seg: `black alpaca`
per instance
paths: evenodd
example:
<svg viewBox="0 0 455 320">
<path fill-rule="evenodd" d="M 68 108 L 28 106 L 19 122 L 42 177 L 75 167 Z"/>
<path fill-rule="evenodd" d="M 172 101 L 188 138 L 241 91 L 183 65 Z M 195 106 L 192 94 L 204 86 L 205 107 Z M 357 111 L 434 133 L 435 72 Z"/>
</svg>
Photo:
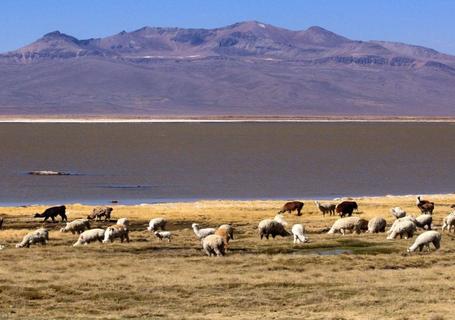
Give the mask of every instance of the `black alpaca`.
<svg viewBox="0 0 455 320">
<path fill-rule="evenodd" d="M 44 221 L 47 221 L 50 217 L 54 223 L 55 221 L 56 223 L 55 217 L 59 215 L 61 217 L 62 221 L 67 221 L 66 211 L 66 207 L 64 206 L 54 206 L 56 207 L 51 207 L 46 209 L 43 213 L 36 213 L 33 217 L 38 218 L 44 217 Z"/>
</svg>

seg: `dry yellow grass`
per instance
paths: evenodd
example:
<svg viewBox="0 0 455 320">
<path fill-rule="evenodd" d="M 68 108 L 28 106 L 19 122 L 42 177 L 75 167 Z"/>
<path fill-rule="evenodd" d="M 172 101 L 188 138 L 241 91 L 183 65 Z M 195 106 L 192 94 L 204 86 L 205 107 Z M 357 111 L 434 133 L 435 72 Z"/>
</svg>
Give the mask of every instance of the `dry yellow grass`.
<svg viewBox="0 0 455 320">
<path fill-rule="evenodd" d="M 409 255 L 404 252 L 414 239 L 388 241 L 385 234 L 335 235 L 321 234 L 320 230 L 331 225 L 336 217 L 321 216 L 311 200 L 306 200 L 302 217 L 286 215 L 289 225 L 299 222 L 306 226 L 311 243 L 293 246 L 291 237 L 260 241 L 257 232 L 257 223 L 264 218 L 273 217 L 283 201 L 205 201 L 190 203 L 163 204 L 136 206 L 114 206 L 113 218 L 129 217 L 132 243 L 93 244 L 76 248 L 71 246 L 77 239 L 76 235 L 57 232 L 62 224 L 45 223 L 50 230 L 50 243 L 46 246 L 35 245 L 28 249 L 13 248 L 25 233 L 42 225 L 41 221 L 32 218 L 33 212 L 42 211 L 44 207 L 0 208 L 0 215 L 6 219 L 0 234 L 0 243 L 7 246 L 0 253 L 0 319 L 52 318 L 91 319 L 112 319 L 129 318 L 152 319 L 445 319 L 452 319 L 455 260 L 455 236 L 444 233 L 441 250 L 435 252 Z M 232 223 L 236 228 L 235 240 L 230 243 L 230 250 L 225 258 L 209 258 L 204 255 L 191 229 L 191 222 L 197 222 L 204 226 L 216 226 L 223 223 Z M 361 217 L 384 216 L 390 224 L 393 220 L 388 210 L 393 206 L 400 206 L 412 214 L 417 214 L 414 197 L 357 198 Z M 149 218 L 160 216 L 168 218 L 168 227 L 176 236 L 171 243 L 162 242 L 145 231 Z M 429 196 L 435 203 L 434 224 L 439 228 L 455 199 L 454 195 Z M 91 211 L 91 207 L 79 205 L 67 205 L 69 220 L 84 217 Z M 349 254 L 323 255 L 335 250 L 349 251 Z M 94 222 L 93 227 L 110 225 L 103 222 Z"/>
</svg>

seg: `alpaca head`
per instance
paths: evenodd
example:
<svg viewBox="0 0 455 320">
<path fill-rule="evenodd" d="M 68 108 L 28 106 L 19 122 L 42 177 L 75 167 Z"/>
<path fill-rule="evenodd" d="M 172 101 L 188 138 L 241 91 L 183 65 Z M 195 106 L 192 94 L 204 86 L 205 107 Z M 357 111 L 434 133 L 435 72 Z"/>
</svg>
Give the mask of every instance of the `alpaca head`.
<svg viewBox="0 0 455 320">
<path fill-rule="evenodd" d="M 417 196 L 416 200 L 416 204 L 419 204 L 421 201 L 421 196 Z"/>
</svg>

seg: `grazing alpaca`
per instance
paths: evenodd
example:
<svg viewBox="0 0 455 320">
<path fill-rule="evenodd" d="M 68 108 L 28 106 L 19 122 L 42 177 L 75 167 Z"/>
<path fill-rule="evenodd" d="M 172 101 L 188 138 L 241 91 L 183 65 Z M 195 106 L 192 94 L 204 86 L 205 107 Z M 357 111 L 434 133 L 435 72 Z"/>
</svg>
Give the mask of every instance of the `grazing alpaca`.
<svg viewBox="0 0 455 320">
<path fill-rule="evenodd" d="M 455 212 L 451 212 L 450 214 L 443 219 L 443 220 L 442 230 L 443 232 L 446 228 L 449 233 L 453 228 L 454 233 L 455 231 Z"/>
<path fill-rule="evenodd" d="M 227 224 L 222 224 L 224 225 L 220 225 L 216 230 L 214 234 L 221 236 L 224 240 L 227 248 L 229 241 L 234 239 L 234 230 L 232 226 L 233 225 Z"/>
<path fill-rule="evenodd" d="M 111 212 L 112 214 L 113 208 L 111 207 L 107 207 L 103 206 L 101 207 L 95 207 L 92 211 L 92 213 L 87 216 L 87 219 L 92 219 L 101 220 L 101 219 L 103 216 L 105 221 L 109 221 L 111 217 Z"/>
<path fill-rule="evenodd" d="M 431 230 L 432 220 L 432 215 L 430 214 L 422 214 L 416 218 L 416 226 L 420 228 L 425 229 L 426 226 L 428 230 Z"/>
<path fill-rule="evenodd" d="M 384 218 L 380 217 L 375 217 L 371 219 L 368 224 L 368 231 L 366 232 L 373 233 L 385 232 L 386 225 L 386 221 Z"/>
<path fill-rule="evenodd" d="M 172 233 L 169 231 L 156 231 L 155 230 L 154 235 L 161 240 L 166 239 L 167 239 L 168 242 L 170 242 L 172 237 Z"/>
<path fill-rule="evenodd" d="M 149 225 L 147 228 L 148 231 L 153 232 L 159 230 L 157 229 L 161 229 L 163 232 L 165 229 L 165 227 L 167 223 L 167 220 L 163 218 L 159 217 L 161 218 L 154 218 L 150 220 Z"/>
<path fill-rule="evenodd" d="M 279 212 L 278 212 L 279 214 L 287 212 L 290 213 L 293 211 L 297 211 L 297 215 L 299 216 L 301 215 L 301 211 L 304 205 L 304 203 L 299 201 L 293 201 L 285 203 L 285 204 Z"/>
<path fill-rule="evenodd" d="M 16 248 L 21 248 L 25 247 L 28 248 L 33 244 L 40 243 L 44 245 L 48 242 L 49 238 L 48 234 L 48 230 L 44 228 L 41 228 L 34 231 L 30 232 L 24 236 L 22 241 L 20 243 L 16 244 Z"/>
<path fill-rule="evenodd" d="M 128 218 L 121 218 L 117 220 L 116 224 L 121 225 L 123 225 L 128 228 L 129 226 L 129 222 Z"/>
<path fill-rule="evenodd" d="M 88 229 L 90 229 L 90 224 L 88 219 L 77 219 L 75 220 L 67 223 L 65 227 L 60 229 L 61 232 L 70 232 L 73 234 L 78 233 L 76 234 L 80 234 L 83 232 Z"/>
<path fill-rule="evenodd" d="M 400 207 L 394 207 L 390 209 L 391 214 L 397 219 L 402 218 L 406 216 L 406 212 Z"/>
<path fill-rule="evenodd" d="M 341 217 L 344 217 L 345 215 L 352 216 L 352 214 L 354 210 L 358 210 L 358 206 L 356 202 L 354 201 L 343 201 L 336 206 L 336 213 L 339 213 Z"/>
<path fill-rule="evenodd" d="M 193 231 L 199 240 L 201 240 L 210 235 L 214 234 L 216 230 L 215 228 L 200 228 L 199 224 L 195 223 L 193 223 L 192 226 Z"/>
<path fill-rule="evenodd" d="M 121 240 L 122 244 L 125 238 L 127 242 L 131 241 L 129 240 L 129 236 L 128 234 L 129 232 L 126 226 L 117 224 L 110 226 L 105 230 L 103 243 L 113 242 L 115 238 L 120 238 L 120 242 Z"/>
<path fill-rule="evenodd" d="M 303 243 L 308 242 L 309 240 L 304 234 L 304 226 L 301 224 L 294 224 L 292 227 L 291 231 L 293 235 L 294 239 L 294 244 Z"/>
<path fill-rule="evenodd" d="M 315 204 L 316 206 L 323 215 L 328 214 L 331 216 L 331 215 L 335 215 L 336 204 L 330 203 L 320 203 L 319 201 L 315 201 Z"/>
<path fill-rule="evenodd" d="M 416 222 L 417 222 L 415 218 L 407 216 L 396 220 L 395 221 L 387 233 L 390 235 L 386 239 L 392 240 L 399 236 L 402 238 L 404 237 L 405 239 L 412 238 L 416 230 Z"/>
<path fill-rule="evenodd" d="M 56 207 L 51 207 L 46 209 L 43 213 L 36 213 L 33 218 L 38 218 L 43 217 L 45 218 L 44 221 L 47 221 L 50 217 L 54 223 L 55 221 L 55 217 L 59 215 L 61 217 L 62 221 L 67 221 L 66 211 L 66 207 L 64 206 L 54 206 Z"/>
<path fill-rule="evenodd" d="M 430 244 L 432 243 L 437 251 L 440 247 L 441 235 L 439 232 L 435 231 L 426 231 L 418 236 L 415 241 L 413 245 L 406 251 L 411 252 L 417 251 L 417 247 L 418 248 L 420 252 L 425 246 L 429 252 L 430 250 Z"/>
<path fill-rule="evenodd" d="M 364 219 L 361 219 L 357 217 L 347 217 L 343 218 L 340 218 L 334 222 L 334 223 L 331 228 L 327 233 L 328 234 L 334 234 L 338 232 L 339 232 L 343 235 L 346 234 L 346 231 L 352 231 L 350 232 L 359 234 L 368 230 L 368 221 Z"/>
<path fill-rule="evenodd" d="M 104 238 L 105 230 L 103 229 L 98 228 L 96 229 L 92 229 L 84 231 L 79 237 L 78 241 L 72 245 L 75 247 L 83 244 L 86 245 L 91 242 L 96 241 L 102 242 Z"/>
<path fill-rule="evenodd" d="M 268 240 L 270 235 L 274 238 L 278 235 L 284 237 L 291 235 L 285 229 L 284 225 L 279 222 L 275 220 L 269 219 L 265 219 L 260 222 L 258 226 L 258 229 L 260 237 L 262 240 L 264 236 Z"/>
<path fill-rule="evenodd" d="M 203 238 L 201 242 L 203 249 L 208 256 L 224 256 L 226 251 L 225 248 L 225 244 L 224 240 L 221 236 L 213 234 L 211 234 L 204 238 Z"/>
<path fill-rule="evenodd" d="M 275 215 L 274 219 L 272 219 L 280 223 L 281 223 L 285 228 L 288 224 L 284 218 L 284 216 L 283 215 L 279 213 L 280 214 Z"/>
<path fill-rule="evenodd" d="M 421 196 L 418 196 L 416 200 L 416 204 L 419 209 L 420 209 L 422 214 L 429 213 L 427 214 L 432 214 L 434 209 L 434 203 L 427 200 L 423 200 L 422 201 Z"/>
</svg>

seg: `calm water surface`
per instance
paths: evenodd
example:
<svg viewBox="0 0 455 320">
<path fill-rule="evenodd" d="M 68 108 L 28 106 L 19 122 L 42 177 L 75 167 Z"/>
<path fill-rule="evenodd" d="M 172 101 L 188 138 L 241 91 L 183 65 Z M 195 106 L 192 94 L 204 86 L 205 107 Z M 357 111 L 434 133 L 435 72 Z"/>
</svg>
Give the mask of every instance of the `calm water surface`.
<svg viewBox="0 0 455 320">
<path fill-rule="evenodd" d="M 132 203 L 202 199 L 251 199 L 270 198 L 283 199 L 328 198 L 340 196 L 428 193 L 448 193 L 454 191 L 455 173 L 455 149 L 453 145 L 455 125 L 447 123 L 206 123 L 81 124 L 0 124 L 0 203 L 6 204 L 57 203 L 81 202 L 86 203 L 106 203 L 113 199 L 124 203 Z M 71 176 L 32 176 L 25 173 L 33 170 L 68 171 L 79 175 Z"/>
</svg>

